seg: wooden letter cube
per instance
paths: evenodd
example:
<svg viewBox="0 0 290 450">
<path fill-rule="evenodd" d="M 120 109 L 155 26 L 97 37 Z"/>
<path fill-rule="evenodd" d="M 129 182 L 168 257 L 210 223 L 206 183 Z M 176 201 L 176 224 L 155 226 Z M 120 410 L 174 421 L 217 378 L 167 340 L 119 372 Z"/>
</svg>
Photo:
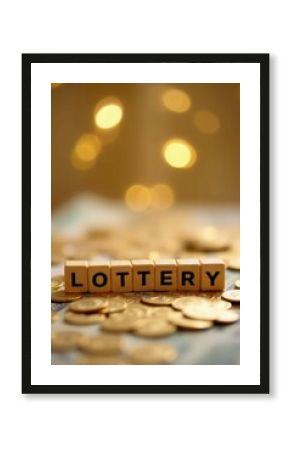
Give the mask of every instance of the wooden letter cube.
<svg viewBox="0 0 290 450">
<path fill-rule="evenodd" d="M 140 291 L 154 291 L 155 286 L 154 281 L 155 277 L 154 276 L 154 261 L 147 259 L 135 259 L 131 260 L 132 266 L 133 286 L 133 290 L 137 292 Z"/>
<path fill-rule="evenodd" d="M 191 258 L 189 259 L 176 259 L 177 265 L 177 290 L 182 291 L 200 291 L 200 264 L 198 259 Z"/>
<path fill-rule="evenodd" d="M 112 292 L 117 292 L 115 293 L 124 292 L 128 292 L 132 291 L 133 284 L 132 281 L 132 263 L 128 260 L 115 260 L 111 262 L 111 288 Z"/>
<path fill-rule="evenodd" d="M 95 293 L 100 292 L 98 293 L 111 292 L 111 282 L 110 261 L 90 261 L 88 268 L 88 288 L 89 292 Z"/>
<path fill-rule="evenodd" d="M 65 291 L 70 292 L 88 292 L 88 265 L 87 261 L 75 260 L 65 262 L 64 272 L 65 282 Z"/>
<path fill-rule="evenodd" d="M 155 260 L 155 291 L 175 291 L 177 286 L 177 267 L 175 259 L 164 259 L 160 260 Z"/>
<path fill-rule="evenodd" d="M 224 289 L 225 285 L 225 263 L 221 259 L 215 258 L 217 259 L 200 259 L 201 267 L 201 291 L 220 291 Z"/>
</svg>

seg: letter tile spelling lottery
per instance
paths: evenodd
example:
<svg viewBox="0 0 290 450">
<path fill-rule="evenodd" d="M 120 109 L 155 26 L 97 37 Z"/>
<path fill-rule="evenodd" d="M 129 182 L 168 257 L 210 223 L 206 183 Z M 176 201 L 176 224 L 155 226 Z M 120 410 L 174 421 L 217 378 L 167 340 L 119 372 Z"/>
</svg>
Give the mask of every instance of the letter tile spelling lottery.
<svg viewBox="0 0 290 450">
<path fill-rule="evenodd" d="M 94 293 L 105 293 L 111 291 L 111 266 L 110 261 L 105 262 L 105 261 L 101 262 L 97 261 L 89 262 L 88 269 L 88 288 L 89 292 Z"/>
<path fill-rule="evenodd" d="M 200 263 L 198 259 L 190 258 L 192 259 L 177 259 L 177 290 L 182 291 L 200 291 Z"/>
<path fill-rule="evenodd" d="M 154 291 L 155 287 L 155 269 L 153 260 L 147 259 L 135 259 L 131 261 L 132 265 L 133 287 L 133 291 L 137 292 L 140 291 Z"/>
<path fill-rule="evenodd" d="M 154 260 L 147 259 L 141 260 L 120 260 L 91 262 L 83 261 L 67 261 L 64 268 L 65 274 L 65 290 L 68 292 L 85 292 L 100 293 L 111 292 L 118 293 L 134 291 L 136 292 L 149 291 L 220 291 L 224 289 L 225 283 L 225 263 L 220 259 L 176 259 L 172 259 Z"/>
<path fill-rule="evenodd" d="M 225 264 L 222 260 L 217 258 L 211 259 L 200 259 L 201 267 L 201 291 L 219 291 L 224 289 L 225 283 Z"/>
<path fill-rule="evenodd" d="M 118 293 L 123 292 L 128 292 L 132 291 L 133 286 L 132 285 L 132 265 L 130 260 L 113 260 L 111 263 L 111 288 L 112 292 Z"/>
<path fill-rule="evenodd" d="M 68 292 L 88 292 L 88 261 L 67 261 L 65 265 L 65 290 Z"/>
</svg>

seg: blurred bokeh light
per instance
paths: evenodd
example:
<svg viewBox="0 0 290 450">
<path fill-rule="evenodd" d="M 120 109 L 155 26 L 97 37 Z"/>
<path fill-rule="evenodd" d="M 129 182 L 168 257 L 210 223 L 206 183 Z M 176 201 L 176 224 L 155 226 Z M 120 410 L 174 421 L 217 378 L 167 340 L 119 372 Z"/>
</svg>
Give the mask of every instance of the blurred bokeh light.
<svg viewBox="0 0 290 450">
<path fill-rule="evenodd" d="M 125 202 L 128 208 L 134 211 L 143 211 L 149 208 L 151 201 L 151 196 L 150 191 L 146 186 L 142 185 L 131 185 L 127 190 L 125 194 Z"/>
<path fill-rule="evenodd" d="M 155 184 L 151 189 L 151 200 L 152 208 L 161 210 L 169 208 L 173 205 L 175 197 L 174 198 L 174 193 L 172 189 L 169 185 L 165 184 Z"/>
<path fill-rule="evenodd" d="M 95 163 L 96 159 L 99 154 L 101 150 L 101 143 L 97 136 L 92 134 L 83 134 L 77 141 L 72 151 L 71 156 L 71 161 L 72 165 L 75 169 L 82 170 L 87 170 L 93 167 Z"/>
<path fill-rule="evenodd" d="M 197 128 L 202 132 L 206 134 L 213 134 L 217 132 L 220 128 L 220 122 L 218 118 L 213 112 L 209 111 L 197 111 L 194 115 L 194 122 Z"/>
<path fill-rule="evenodd" d="M 135 211 L 162 210 L 183 202 L 201 202 L 206 203 L 239 202 L 240 164 L 240 115 L 239 84 L 188 84 L 97 83 L 93 84 L 52 83 L 51 98 L 52 192 L 52 209 L 56 208 L 74 196 L 83 192 L 92 192 L 108 199 L 120 200 L 130 209 Z"/>
<path fill-rule="evenodd" d="M 188 142 L 182 139 L 175 138 L 170 140 L 165 143 L 162 150 L 165 161 L 172 167 L 176 168 L 180 168 L 182 169 L 191 167 L 196 161 L 197 155 L 196 151 L 192 145 Z"/>
<path fill-rule="evenodd" d="M 116 126 L 121 122 L 123 115 L 123 109 L 119 101 L 114 99 L 109 98 L 101 101 L 97 106 L 95 112 L 95 122 L 98 127 L 105 130 L 110 129 Z"/>
<path fill-rule="evenodd" d="M 166 184 L 161 183 L 151 186 L 152 187 L 139 184 L 133 185 L 128 188 L 125 193 L 124 198 L 126 206 L 130 209 L 134 211 L 140 212 L 144 211 L 148 209 L 163 210 L 170 208 L 174 203 L 175 198 L 173 190 L 170 186 Z"/>
<path fill-rule="evenodd" d="M 162 100 L 165 107 L 169 110 L 177 113 L 181 113 L 185 112 L 189 109 L 191 105 L 191 101 L 189 95 L 188 97 L 187 93 L 179 89 L 168 89 L 163 93 Z"/>
</svg>

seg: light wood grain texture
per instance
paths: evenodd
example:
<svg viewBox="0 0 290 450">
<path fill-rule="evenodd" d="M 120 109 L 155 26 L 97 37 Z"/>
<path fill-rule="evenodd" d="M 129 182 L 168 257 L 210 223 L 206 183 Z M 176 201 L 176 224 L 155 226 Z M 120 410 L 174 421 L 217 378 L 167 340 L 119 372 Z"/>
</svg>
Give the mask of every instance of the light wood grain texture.
<svg viewBox="0 0 290 450">
<path fill-rule="evenodd" d="M 132 265 L 130 260 L 113 260 L 111 263 L 111 291 L 116 293 L 123 292 L 128 292 L 132 291 L 133 287 L 132 276 Z"/>
<path fill-rule="evenodd" d="M 110 265 L 111 267 L 110 261 L 93 261 L 89 262 L 88 269 L 88 286 L 89 292 L 96 293 L 103 293 L 111 291 L 111 274 Z"/>
<path fill-rule="evenodd" d="M 155 260 L 155 291 L 175 291 L 177 286 L 177 265 L 175 259 L 164 259 L 160 260 Z"/>
<path fill-rule="evenodd" d="M 65 291 L 70 292 L 88 292 L 88 261 L 78 260 L 80 261 L 74 260 L 76 261 L 66 261 L 64 269 L 65 287 Z"/>
<path fill-rule="evenodd" d="M 217 258 L 213 259 L 200 259 L 201 267 L 201 291 L 220 291 L 224 289 L 225 285 L 225 263 L 220 259 Z"/>
<path fill-rule="evenodd" d="M 155 277 L 154 264 L 153 260 L 147 259 L 131 259 L 132 266 L 133 286 L 133 290 L 137 292 L 140 291 L 154 291 L 155 287 Z"/>
<path fill-rule="evenodd" d="M 194 258 L 188 259 L 176 259 L 177 265 L 177 290 L 184 291 L 200 291 L 200 264 L 199 260 Z"/>
</svg>

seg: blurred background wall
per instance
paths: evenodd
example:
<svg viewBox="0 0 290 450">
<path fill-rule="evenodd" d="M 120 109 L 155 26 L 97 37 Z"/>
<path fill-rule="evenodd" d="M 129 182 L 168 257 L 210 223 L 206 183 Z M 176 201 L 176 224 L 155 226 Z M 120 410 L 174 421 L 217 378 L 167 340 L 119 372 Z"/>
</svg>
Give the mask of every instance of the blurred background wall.
<svg viewBox="0 0 290 450">
<path fill-rule="evenodd" d="M 143 210 L 153 207 L 168 207 L 175 203 L 191 201 L 211 203 L 224 202 L 239 202 L 240 144 L 240 113 L 239 84 L 53 84 L 51 89 L 52 139 L 52 210 L 77 194 L 84 192 L 93 192 L 111 199 L 120 199 L 132 209 Z"/>
</svg>

